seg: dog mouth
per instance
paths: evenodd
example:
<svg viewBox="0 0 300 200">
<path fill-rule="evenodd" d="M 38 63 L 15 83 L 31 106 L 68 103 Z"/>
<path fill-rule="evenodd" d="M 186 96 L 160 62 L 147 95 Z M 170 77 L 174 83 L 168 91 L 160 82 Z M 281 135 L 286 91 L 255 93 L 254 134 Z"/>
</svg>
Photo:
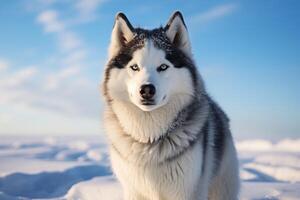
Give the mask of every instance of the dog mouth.
<svg viewBox="0 0 300 200">
<path fill-rule="evenodd" d="M 145 99 L 141 100 L 141 104 L 144 105 L 148 106 L 155 105 L 155 101 L 153 100 L 143 100 Z"/>
<path fill-rule="evenodd" d="M 148 106 L 152 106 L 157 105 L 155 100 L 153 99 L 141 99 L 140 101 L 141 105 Z M 166 100 L 167 95 L 164 95 L 162 99 L 160 100 L 162 101 Z"/>
</svg>

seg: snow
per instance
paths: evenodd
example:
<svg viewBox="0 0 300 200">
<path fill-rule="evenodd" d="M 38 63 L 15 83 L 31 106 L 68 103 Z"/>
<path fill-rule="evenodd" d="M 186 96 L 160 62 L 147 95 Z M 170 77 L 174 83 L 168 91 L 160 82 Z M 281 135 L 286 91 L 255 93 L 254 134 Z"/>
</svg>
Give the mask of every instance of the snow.
<svg viewBox="0 0 300 200">
<path fill-rule="evenodd" d="M 101 136 L 94 138 L 43 138 L 12 138 L 1 139 L 0 144 L 0 200 L 35 199 L 78 200 L 118 200 L 122 199 L 122 188 L 110 170 L 107 147 L 104 140 Z M 291 200 L 300 199 L 300 139 L 285 139 L 274 142 L 258 139 L 256 140 L 249 140 L 237 141 L 236 144 L 239 155 L 240 167 L 240 173 L 242 181 L 242 185 L 240 199 L 245 200 Z"/>
<path fill-rule="evenodd" d="M 254 152 L 263 151 L 270 151 L 275 152 L 273 151 L 290 152 L 295 152 L 299 153 L 300 151 L 300 139 L 294 139 L 296 140 L 288 139 L 284 139 L 276 143 L 275 144 L 270 141 L 267 140 L 257 139 L 258 140 L 242 141 L 238 143 L 237 142 L 237 147 L 239 150 L 246 151 L 256 151 Z"/>
<path fill-rule="evenodd" d="M 255 182 L 247 182 L 243 183 L 242 188 L 241 200 L 294 200 L 299 200 L 300 195 L 299 188 L 300 188 L 300 184 L 280 183 L 275 183 Z"/>
<path fill-rule="evenodd" d="M 71 188 L 65 197 L 66 199 L 79 200 L 92 200 L 96 197 L 99 199 L 121 200 L 122 198 L 122 192 L 121 185 L 117 182 L 115 178 L 111 177 L 112 176 L 107 177 L 103 176 L 105 177 L 99 177 L 91 179 L 93 180 L 78 183 Z"/>
</svg>

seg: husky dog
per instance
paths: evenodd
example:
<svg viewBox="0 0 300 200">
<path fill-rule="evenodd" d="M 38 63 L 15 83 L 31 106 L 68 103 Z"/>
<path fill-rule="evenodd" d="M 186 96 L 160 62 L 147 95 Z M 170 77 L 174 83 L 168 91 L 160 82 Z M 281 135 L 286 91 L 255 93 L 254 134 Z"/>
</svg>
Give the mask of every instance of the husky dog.
<svg viewBox="0 0 300 200">
<path fill-rule="evenodd" d="M 110 153 L 112 168 L 123 187 L 125 200 L 238 200 L 239 183 L 238 162 L 232 137 L 229 128 L 229 120 L 223 111 L 207 94 L 201 77 L 192 58 L 191 46 L 186 26 L 181 13 L 177 11 L 171 17 L 166 26 L 151 30 L 133 27 L 123 13 L 117 13 L 113 28 L 109 50 L 109 59 L 106 66 L 103 88 L 106 101 L 105 124 L 108 140 L 110 144 Z"/>
</svg>

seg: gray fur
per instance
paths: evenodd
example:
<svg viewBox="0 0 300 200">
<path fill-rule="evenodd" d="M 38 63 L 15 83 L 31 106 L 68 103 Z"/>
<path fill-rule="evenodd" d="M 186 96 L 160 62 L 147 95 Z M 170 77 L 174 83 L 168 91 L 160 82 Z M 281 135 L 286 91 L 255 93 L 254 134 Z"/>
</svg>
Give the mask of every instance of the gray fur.
<svg viewBox="0 0 300 200">
<path fill-rule="evenodd" d="M 107 102 L 106 118 L 107 134 L 110 144 L 113 169 L 123 185 L 126 200 L 137 200 L 144 199 L 153 200 L 164 199 L 169 200 L 173 199 L 184 200 L 237 200 L 239 187 L 239 178 L 236 154 L 229 126 L 229 121 L 226 115 L 222 110 L 207 94 L 203 81 L 191 57 L 179 47 L 175 46 L 167 37 L 166 32 L 176 18 L 182 19 L 182 24 L 186 28 L 181 14 L 177 12 L 172 17 L 166 27 L 152 30 L 136 29 L 129 25 L 134 35 L 132 40 L 122 45 L 119 50 L 109 61 L 106 69 L 104 81 L 104 92 Z M 111 77 L 112 70 L 125 70 L 125 66 L 133 57 L 135 51 L 144 47 L 147 41 L 152 41 L 155 47 L 164 51 L 167 59 L 172 63 L 175 68 L 186 68 L 189 72 L 190 79 L 193 86 L 193 95 L 187 98 L 188 102 L 179 107 L 178 104 L 181 100 L 179 96 L 175 96 L 170 102 L 154 111 L 144 112 L 131 103 L 126 101 L 114 98 L 109 89 L 109 84 L 115 80 Z M 138 121 L 146 127 L 141 126 L 140 131 L 152 129 L 149 124 L 155 125 L 152 130 L 158 130 L 159 136 L 154 136 L 142 134 L 147 139 L 142 139 L 129 131 L 124 120 L 124 113 L 131 113 L 126 120 L 149 120 L 149 123 L 145 121 Z M 155 118 L 168 119 L 168 123 Z M 126 17 L 126 25 L 130 24 Z"/>
</svg>

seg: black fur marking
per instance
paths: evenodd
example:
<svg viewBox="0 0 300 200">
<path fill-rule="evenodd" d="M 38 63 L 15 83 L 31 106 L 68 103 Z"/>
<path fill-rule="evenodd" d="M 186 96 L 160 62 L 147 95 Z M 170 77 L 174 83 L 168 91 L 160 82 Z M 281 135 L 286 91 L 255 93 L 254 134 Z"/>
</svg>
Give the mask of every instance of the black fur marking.
<svg viewBox="0 0 300 200">
<path fill-rule="evenodd" d="M 127 64 L 132 58 L 133 53 L 137 50 L 142 48 L 145 44 L 145 37 L 141 36 L 140 37 L 136 36 L 131 40 L 131 41 L 123 45 L 120 50 L 118 54 L 109 61 L 108 66 L 110 68 L 120 68 L 118 69 L 124 68 Z"/>
<path fill-rule="evenodd" d="M 204 175 L 206 162 L 207 162 L 207 152 L 208 142 L 209 126 L 209 121 L 207 121 L 207 122 L 203 128 L 202 136 L 203 134 L 202 141 L 202 163 L 201 172 L 202 176 Z"/>
<path fill-rule="evenodd" d="M 121 69 L 125 67 L 132 58 L 132 54 L 138 49 L 142 48 L 144 46 L 145 42 L 145 38 L 143 35 L 139 35 L 139 38 L 136 32 L 136 36 L 129 42 L 123 45 L 120 50 L 118 54 L 109 61 L 106 68 L 105 72 L 104 89 L 103 87 L 104 92 L 104 96 L 106 96 L 108 102 L 111 102 L 112 100 L 109 96 L 108 91 L 107 84 L 110 78 L 110 73 L 112 69 L 116 68 Z"/>
<path fill-rule="evenodd" d="M 177 164 L 178 168 L 179 167 L 182 174 L 184 174 L 183 168 L 182 167 L 180 163 L 178 161 Z"/>
<path fill-rule="evenodd" d="M 221 164 L 225 148 L 226 131 L 227 132 L 228 130 L 227 123 L 228 122 L 223 120 L 227 118 L 224 112 L 220 109 L 218 105 L 212 101 L 210 103 L 210 109 L 212 118 L 215 131 L 213 143 L 214 161 L 215 161 L 214 164 L 215 164 L 214 169 L 215 173 L 217 173 Z"/>
<path fill-rule="evenodd" d="M 158 151 L 161 152 L 163 147 L 168 144 L 175 153 L 166 158 L 161 164 L 165 162 L 173 162 L 178 158 L 183 155 L 189 150 L 193 148 L 198 141 L 199 143 L 201 136 L 202 138 L 203 132 L 207 129 L 208 117 L 203 125 L 197 133 L 192 133 L 186 130 L 184 130 L 184 126 L 189 124 L 200 111 L 201 113 L 201 100 L 200 102 L 195 99 L 180 112 L 179 112 L 177 116 L 173 121 L 166 133 L 155 141 L 143 143 L 137 140 L 130 135 L 126 133 L 126 137 L 130 138 L 133 142 L 141 144 L 149 147 L 150 148 L 158 148 Z M 181 140 L 182 135 L 172 135 L 173 130 L 174 131 L 183 128 L 183 134 L 189 136 L 188 143 L 185 147 L 175 142 L 174 137 L 177 137 L 178 140 Z M 114 148 L 117 152 L 119 154 L 124 158 L 121 153 L 115 145 Z"/>
<path fill-rule="evenodd" d="M 180 11 L 176 11 L 169 20 L 167 24 L 164 29 L 167 30 L 168 30 L 173 21 L 174 21 L 175 17 L 178 17 L 176 16 L 180 17 L 181 21 L 182 21 L 184 26 L 186 27 L 186 24 L 185 24 L 183 16 L 181 12 Z"/>
<path fill-rule="evenodd" d="M 125 14 L 120 12 L 120 14 L 119 12 L 116 16 L 116 20 L 118 20 L 118 18 L 122 18 L 125 22 L 128 27 L 131 31 L 134 31 L 134 29 L 130 22 L 129 21 Z"/>
<path fill-rule="evenodd" d="M 166 55 L 166 59 L 170 61 L 176 68 L 183 68 L 181 67 L 187 68 L 190 72 L 192 77 L 193 83 L 196 87 L 198 78 L 197 75 L 197 70 L 192 59 L 188 57 L 185 53 L 175 46 L 169 39 L 166 34 L 164 29 L 163 28 L 159 28 L 151 31 L 150 32 L 150 37 L 152 40 L 154 44 L 154 46 L 165 51 Z"/>
<path fill-rule="evenodd" d="M 191 60 L 181 51 L 176 49 L 173 50 L 175 51 L 167 52 L 166 57 L 166 59 L 170 61 L 176 68 L 180 68 L 184 67 L 188 69 L 191 75 L 194 86 L 195 85 L 199 84 L 197 82 L 198 79 L 197 70 L 195 66 Z"/>
<path fill-rule="evenodd" d="M 178 152 L 171 156 L 166 159 L 167 162 L 171 162 L 181 156 L 195 145 L 203 134 L 203 131 L 208 128 L 207 127 L 208 120 L 204 122 L 203 127 L 195 134 L 189 133 L 188 131 L 184 130 L 183 131 L 184 134 L 190 136 L 190 141 L 189 139 L 188 144 L 186 147 L 182 147 L 177 144 L 173 141 L 172 132 L 178 129 L 187 125 L 192 121 L 193 121 L 196 115 L 200 114 L 202 102 L 196 101 L 198 100 L 193 100 L 188 106 L 179 113 L 173 122 L 169 129 L 164 135 L 164 136 L 160 137 L 156 143 L 158 143 L 160 151 L 163 146 L 165 141 L 168 141 L 170 145 L 174 151 Z"/>
<path fill-rule="evenodd" d="M 110 71 L 114 68 L 121 69 L 125 67 L 132 58 L 132 56 L 135 51 L 144 47 L 146 39 L 153 41 L 154 46 L 166 52 L 166 59 L 170 61 L 176 68 L 181 68 L 183 67 L 188 69 L 190 73 L 192 78 L 193 83 L 197 88 L 198 83 L 198 79 L 197 70 L 194 64 L 192 59 L 188 57 L 185 53 L 172 44 L 168 37 L 166 36 L 165 31 L 162 27 L 155 29 L 151 30 L 147 30 L 139 28 L 133 29 L 134 37 L 132 40 L 127 43 L 123 44 L 117 55 L 110 60 L 105 71 L 104 90 L 104 95 L 108 97 L 108 101 L 111 101 L 108 96 L 107 87 L 107 83 L 110 78 Z"/>
<path fill-rule="evenodd" d="M 183 155 L 184 154 L 189 150 L 192 149 L 199 140 L 200 136 L 201 138 L 201 132 L 203 131 L 200 131 L 196 136 L 196 137 L 191 140 L 188 141 L 188 145 L 185 147 L 181 147 L 180 151 L 173 155 L 167 158 L 166 159 L 167 162 L 172 162 Z M 183 131 L 185 135 L 189 135 L 192 134 L 186 131 Z M 171 138 L 168 139 L 174 143 L 171 139 Z M 162 143 L 161 145 L 163 145 Z"/>
<path fill-rule="evenodd" d="M 175 121 L 175 125 L 173 129 L 172 125 L 171 127 L 164 136 L 163 138 L 169 138 L 170 143 L 175 144 L 172 139 L 170 135 L 174 130 L 178 128 L 183 127 L 193 121 L 198 114 L 201 115 L 201 105 L 203 105 L 202 101 L 193 100 L 183 111 L 178 114 L 173 123 L 173 125 Z M 183 130 L 183 133 L 187 135 L 194 136 L 187 142 L 189 143 L 186 147 L 177 147 L 173 150 L 175 150 L 179 151 L 175 154 L 166 159 L 166 161 L 171 162 L 181 156 L 190 149 L 192 149 L 195 144 L 199 141 L 201 137 L 206 139 L 207 141 L 208 135 L 208 119 L 206 119 L 206 120 L 203 124 L 203 125 L 200 129 L 196 134 L 192 134 L 185 130 Z M 163 146 L 163 142 L 161 142 L 162 147 Z M 180 151 L 177 150 L 181 148 Z"/>
<path fill-rule="evenodd" d="M 195 98 L 193 101 L 179 112 L 166 132 L 165 134 L 157 139 L 157 141 L 162 140 L 167 137 L 169 137 L 170 134 L 177 129 L 178 129 L 186 125 L 191 121 L 193 120 L 197 113 L 198 114 L 199 114 L 200 106 L 202 102 L 198 102 Z"/>
<path fill-rule="evenodd" d="M 176 47 L 181 47 L 185 44 L 182 40 L 184 32 L 181 28 L 178 27 L 178 24 L 176 24 L 172 26 L 174 27 L 172 28 L 176 29 L 171 31 L 175 31 L 175 34 L 172 39 L 172 44 Z M 182 15 L 179 11 L 178 11 L 174 13 L 167 24 L 164 29 L 166 33 L 167 32 L 168 32 L 170 28 L 174 22 L 173 22 L 176 18 L 180 18 L 179 19 L 186 30 L 187 32 L 187 28 Z"/>
<path fill-rule="evenodd" d="M 124 156 L 115 145 L 115 144 L 111 142 L 110 144 L 112 148 L 123 160 L 127 160 Z"/>
</svg>

